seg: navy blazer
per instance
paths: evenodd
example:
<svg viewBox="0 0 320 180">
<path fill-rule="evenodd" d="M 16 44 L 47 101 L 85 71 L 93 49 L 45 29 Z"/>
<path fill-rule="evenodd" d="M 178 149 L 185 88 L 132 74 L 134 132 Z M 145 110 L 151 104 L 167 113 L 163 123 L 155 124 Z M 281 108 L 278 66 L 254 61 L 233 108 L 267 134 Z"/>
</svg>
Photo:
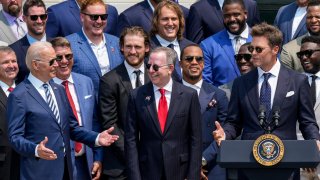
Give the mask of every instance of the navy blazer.
<svg viewBox="0 0 320 180">
<path fill-rule="evenodd" d="M 204 167 L 208 172 L 208 179 L 226 180 L 226 170 L 218 165 L 216 161 L 219 149 L 216 143 L 212 137 L 212 132 L 216 129 L 215 125 L 215 121 L 217 121 L 221 124 L 223 124 L 227 116 L 228 106 L 228 100 L 225 92 L 204 81 L 201 88 L 199 95 L 199 99 L 201 108 L 202 120 L 202 141 L 203 139 L 202 150 L 203 150 L 202 155 L 206 160 L 208 164 Z M 214 106 L 210 106 L 209 103 L 215 99 L 216 103 Z"/>
<path fill-rule="evenodd" d="M 24 37 L 14 43 L 8 46 L 11 47 L 13 49 L 16 55 L 17 59 L 18 67 L 19 67 L 19 71 L 16 78 L 16 82 L 18 83 L 22 82 L 29 73 L 30 72 L 26 65 L 25 59 L 26 57 L 27 51 L 30 45 L 30 44 L 27 38 L 27 35 L 24 36 Z"/>
<path fill-rule="evenodd" d="M 70 35 L 66 37 L 69 41 L 71 45 L 72 51 L 74 55 L 74 63 L 72 71 L 85 75 L 91 78 L 93 82 L 96 96 L 97 97 L 99 86 L 100 77 L 102 76 L 101 70 L 97 59 L 84 34 L 82 30 L 78 32 Z M 104 33 L 106 41 L 106 45 L 109 59 L 110 69 L 113 69 L 119 65 L 123 62 L 123 58 L 120 52 L 119 42 L 118 38 L 112 35 Z"/>
<path fill-rule="evenodd" d="M 22 82 L 21 82 L 9 96 L 8 101 L 7 114 L 9 139 L 13 148 L 22 156 L 20 160 L 21 174 L 20 176 L 21 180 L 40 179 L 46 179 L 51 180 L 62 179 L 64 172 L 64 165 L 68 166 L 70 180 L 73 179 L 73 173 L 71 156 L 70 139 L 84 143 L 92 147 L 95 145 L 95 140 L 98 134 L 87 130 L 79 126 L 70 106 L 63 87 L 50 81 L 50 84 L 54 93 L 60 116 L 60 123 L 58 123 L 52 111 L 49 107 L 47 103 L 27 78 Z M 47 147 L 55 152 L 57 159 L 51 161 L 40 159 L 35 157 L 35 152 L 36 146 L 46 137 L 48 137 Z M 65 156 L 67 159 L 67 164 L 64 163 Z"/>
<path fill-rule="evenodd" d="M 82 27 L 82 24 L 80 18 L 80 10 L 75 0 L 67 0 L 52 6 L 48 7 L 48 19 L 46 25 L 46 32 L 47 36 L 52 37 L 56 37 L 60 36 L 64 37 L 73 33 L 80 31 Z M 108 3 L 107 7 L 107 11 L 108 15 L 107 24 L 106 28 L 104 30 L 105 32 L 113 35 L 117 35 L 118 17 L 118 12 L 116 8 Z"/>
<path fill-rule="evenodd" d="M 188 39 L 196 43 L 200 43 L 201 41 L 225 28 L 223 22 L 223 16 L 222 11 L 217 0 L 202 0 L 193 4 L 190 8 L 190 12 L 188 17 L 187 22 L 186 30 Z M 256 24 L 260 23 L 260 16 L 256 1 L 250 0 L 244 0 L 245 6 L 248 13 L 247 16 L 247 24 L 251 27 Z"/>
<path fill-rule="evenodd" d="M 127 121 L 125 125 L 125 148 L 127 163 L 128 180 L 161 180 L 161 175 L 165 175 L 165 179 L 200 179 L 201 155 L 201 146 L 202 142 L 201 131 L 201 118 L 200 107 L 197 93 L 195 90 L 173 81 L 170 105 L 168 109 L 168 114 L 163 134 L 161 131 L 157 114 L 153 85 L 151 82 L 145 85 L 135 89 L 130 93 L 128 107 Z"/>
<path fill-rule="evenodd" d="M 300 22 L 294 35 L 292 37 L 292 25 L 294 17 L 295 14 L 298 7 L 297 3 L 295 2 L 290 3 L 290 4 L 283 6 L 279 9 L 275 19 L 274 24 L 276 26 L 280 29 L 283 34 L 283 45 L 294 39 L 307 33 L 308 32 L 306 26 L 306 14 Z"/>
<path fill-rule="evenodd" d="M 205 63 L 203 71 L 203 79 L 217 87 L 221 85 L 225 84 L 233 80 L 241 74 L 234 58 L 235 53 L 230 40 L 226 28 L 218 33 L 202 41 L 200 45 L 203 51 L 204 55 L 204 63 Z M 247 42 L 251 42 L 252 38 L 250 34 L 248 36 Z"/>
<path fill-rule="evenodd" d="M 153 17 L 153 13 L 151 8 L 147 0 L 138 3 L 130 7 L 124 11 L 119 15 L 118 23 L 119 23 L 118 29 L 118 33 L 120 34 L 124 28 L 134 26 L 140 26 L 148 33 L 150 32 L 152 27 L 152 23 L 151 22 Z M 185 21 L 187 18 L 189 13 L 189 9 L 181 5 L 179 5 L 183 12 Z"/>
<path fill-rule="evenodd" d="M 279 107 L 281 116 L 279 126 L 271 133 L 277 135 L 280 139 L 287 140 L 296 140 L 297 138 L 296 128 L 297 120 L 299 123 L 299 128 L 303 135 L 304 139 L 320 139 L 318 126 L 316 122 L 310 93 L 311 93 L 309 84 L 306 76 L 304 75 L 289 69 L 281 65 L 272 108 Z M 245 140 L 252 140 L 256 139 L 261 135 L 265 133 L 261 127 L 258 119 L 259 107 L 258 82 L 258 70 L 254 69 L 248 73 L 237 78 L 233 84 L 227 119 L 223 127 L 226 135 L 226 139 L 234 139 L 243 132 L 241 138 Z"/>
</svg>

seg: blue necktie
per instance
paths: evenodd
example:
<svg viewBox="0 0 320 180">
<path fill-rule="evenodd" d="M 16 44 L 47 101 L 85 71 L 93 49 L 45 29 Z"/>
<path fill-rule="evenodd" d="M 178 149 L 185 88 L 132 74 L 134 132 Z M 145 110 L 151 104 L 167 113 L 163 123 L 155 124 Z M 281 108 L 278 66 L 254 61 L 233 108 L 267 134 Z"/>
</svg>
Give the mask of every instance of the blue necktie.
<svg viewBox="0 0 320 180">
<path fill-rule="evenodd" d="M 55 116 L 58 123 L 60 124 L 60 118 L 58 110 L 54 102 L 54 98 L 53 100 L 52 95 L 49 90 L 48 85 L 47 83 L 44 83 L 43 86 L 44 87 L 47 100 L 47 102 L 54 115 Z"/>
<path fill-rule="evenodd" d="M 271 76 L 271 73 L 264 73 L 263 76 L 264 76 L 264 80 L 261 87 L 260 92 L 260 105 L 264 105 L 264 106 L 266 109 L 266 118 L 268 121 L 269 114 L 270 116 L 271 108 L 271 87 L 269 83 L 268 84 L 268 80 Z"/>
</svg>

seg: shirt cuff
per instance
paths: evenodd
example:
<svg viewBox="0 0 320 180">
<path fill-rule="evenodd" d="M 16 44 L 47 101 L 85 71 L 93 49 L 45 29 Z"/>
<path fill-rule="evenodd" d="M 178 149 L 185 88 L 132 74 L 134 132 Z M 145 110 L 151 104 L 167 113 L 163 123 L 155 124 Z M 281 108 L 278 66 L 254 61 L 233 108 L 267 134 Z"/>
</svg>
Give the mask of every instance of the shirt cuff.
<svg viewBox="0 0 320 180">
<path fill-rule="evenodd" d="M 38 144 L 35 149 L 35 156 L 39 158 L 38 151 L 37 153 L 37 149 L 39 145 L 40 144 Z"/>
<path fill-rule="evenodd" d="M 100 133 L 99 133 L 96 138 L 95 141 L 95 146 L 96 146 L 100 147 L 101 145 L 100 146 L 99 141 Z"/>
</svg>

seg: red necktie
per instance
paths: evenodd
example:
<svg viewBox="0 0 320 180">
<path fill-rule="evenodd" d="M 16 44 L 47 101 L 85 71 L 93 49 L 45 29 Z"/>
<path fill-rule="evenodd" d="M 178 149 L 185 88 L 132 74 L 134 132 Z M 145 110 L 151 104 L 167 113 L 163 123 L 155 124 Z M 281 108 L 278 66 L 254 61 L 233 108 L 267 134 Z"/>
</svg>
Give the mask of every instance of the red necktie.
<svg viewBox="0 0 320 180">
<path fill-rule="evenodd" d="M 11 93 L 14 89 L 13 87 L 9 87 L 7 90 Z"/>
<path fill-rule="evenodd" d="M 160 125 L 160 127 L 163 134 L 164 130 L 165 125 L 168 112 L 167 100 L 166 99 L 165 94 L 165 90 L 163 89 L 159 89 L 159 90 L 161 94 L 160 101 L 159 99 L 158 112 L 158 117 Z"/>
<path fill-rule="evenodd" d="M 68 99 L 71 107 L 74 114 L 74 115 L 78 121 L 79 122 L 78 116 L 76 110 L 75 105 L 70 92 L 68 84 L 68 83 L 67 79 L 66 81 L 63 81 L 62 84 L 64 85 L 67 96 Z M 75 142 L 75 151 L 76 153 L 80 152 L 82 148 L 82 144 L 78 142 Z"/>
</svg>

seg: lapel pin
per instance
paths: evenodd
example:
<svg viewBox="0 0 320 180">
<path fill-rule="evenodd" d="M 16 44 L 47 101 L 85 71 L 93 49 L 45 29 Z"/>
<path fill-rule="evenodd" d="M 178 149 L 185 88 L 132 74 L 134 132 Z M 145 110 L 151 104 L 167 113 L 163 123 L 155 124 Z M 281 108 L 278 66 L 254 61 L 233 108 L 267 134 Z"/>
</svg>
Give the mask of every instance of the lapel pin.
<svg viewBox="0 0 320 180">
<path fill-rule="evenodd" d="M 152 96 L 148 96 L 144 99 L 147 101 L 150 101 L 151 97 Z"/>
</svg>

